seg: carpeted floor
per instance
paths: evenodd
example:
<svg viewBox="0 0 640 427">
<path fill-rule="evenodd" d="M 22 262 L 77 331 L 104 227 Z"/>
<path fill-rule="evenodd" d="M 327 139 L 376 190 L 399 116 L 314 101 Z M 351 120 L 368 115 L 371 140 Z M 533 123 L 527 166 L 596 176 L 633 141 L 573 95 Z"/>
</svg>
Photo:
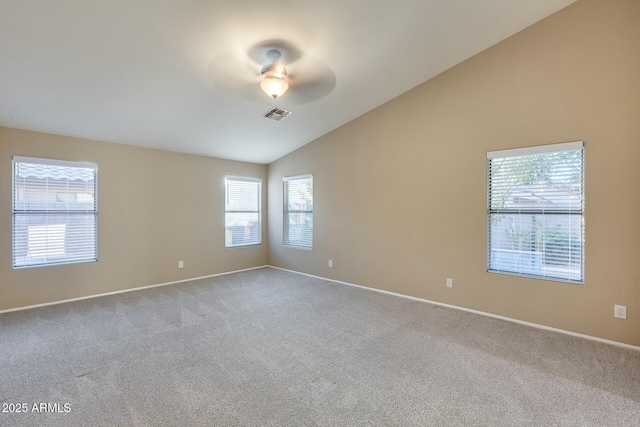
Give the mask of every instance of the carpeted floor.
<svg viewBox="0 0 640 427">
<path fill-rule="evenodd" d="M 15 410 L 15 404 L 27 404 L 27 413 L 0 412 L 0 426 L 117 426 L 140 425 L 177 426 L 535 426 L 640 426 L 640 353 L 428 304 L 267 268 L 230 275 L 42 308 L 0 315 L 0 404 L 3 410 Z M 39 408 L 61 412 L 34 412 L 34 403 Z"/>
</svg>

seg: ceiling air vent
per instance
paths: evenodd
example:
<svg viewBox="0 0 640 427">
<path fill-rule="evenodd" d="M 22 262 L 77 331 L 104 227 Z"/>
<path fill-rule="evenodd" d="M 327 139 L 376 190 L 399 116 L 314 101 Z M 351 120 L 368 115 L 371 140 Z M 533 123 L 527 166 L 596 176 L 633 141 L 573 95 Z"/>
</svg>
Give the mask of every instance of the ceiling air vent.
<svg viewBox="0 0 640 427">
<path fill-rule="evenodd" d="M 285 118 L 289 116 L 292 112 L 281 109 L 279 109 L 274 107 L 263 115 L 265 118 L 276 121 L 280 121 Z"/>
</svg>

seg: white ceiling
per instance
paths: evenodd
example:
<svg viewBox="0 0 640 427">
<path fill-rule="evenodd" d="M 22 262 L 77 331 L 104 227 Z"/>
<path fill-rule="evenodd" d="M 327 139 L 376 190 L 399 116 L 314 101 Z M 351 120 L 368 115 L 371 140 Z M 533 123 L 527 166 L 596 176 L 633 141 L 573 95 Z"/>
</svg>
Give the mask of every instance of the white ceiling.
<svg viewBox="0 0 640 427">
<path fill-rule="evenodd" d="M 571 0 L 235 0 L 41 0 L 0 0 L 0 125 L 52 133 L 258 163 L 271 162 L 393 98 L 575 1 Z M 335 77 L 335 88 L 322 99 L 303 104 L 295 102 L 295 77 L 304 77 L 291 72 L 293 81 L 290 91 L 274 102 L 258 88 L 260 66 L 247 59 L 250 48 L 270 39 L 286 40 L 300 50 L 303 57 Z M 233 84 L 220 84 L 220 77 L 238 64 L 243 78 L 255 81 L 251 98 Z M 260 116 L 273 106 L 290 110 L 294 113 L 279 123 Z"/>
</svg>

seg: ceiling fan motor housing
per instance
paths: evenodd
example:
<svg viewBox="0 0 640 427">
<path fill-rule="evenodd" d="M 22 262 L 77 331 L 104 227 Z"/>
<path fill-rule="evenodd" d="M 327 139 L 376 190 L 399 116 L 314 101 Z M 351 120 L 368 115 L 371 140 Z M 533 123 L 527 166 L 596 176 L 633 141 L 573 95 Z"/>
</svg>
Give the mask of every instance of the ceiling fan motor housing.
<svg viewBox="0 0 640 427">
<path fill-rule="evenodd" d="M 262 69 L 261 73 L 264 78 L 273 77 L 283 79 L 288 79 L 288 74 L 286 69 L 283 65 L 279 64 L 272 64 L 268 65 L 265 65 Z"/>
</svg>

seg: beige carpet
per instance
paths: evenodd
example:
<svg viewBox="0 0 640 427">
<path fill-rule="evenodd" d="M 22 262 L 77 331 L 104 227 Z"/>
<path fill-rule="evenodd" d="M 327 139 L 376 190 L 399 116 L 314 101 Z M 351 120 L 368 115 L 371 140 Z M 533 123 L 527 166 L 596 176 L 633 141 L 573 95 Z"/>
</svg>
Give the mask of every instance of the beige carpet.
<svg viewBox="0 0 640 427">
<path fill-rule="evenodd" d="M 4 410 L 25 403 L 27 413 L 0 412 L 0 426 L 124 426 L 133 425 L 202 426 L 553 426 L 640 426 L 640 353 L 467 313 L 266 268 L 225 276 L 14 313 L 0 315 L 0 404 Z M 35 408 L 54 412 L 34 412 Z"/>
</svg>

